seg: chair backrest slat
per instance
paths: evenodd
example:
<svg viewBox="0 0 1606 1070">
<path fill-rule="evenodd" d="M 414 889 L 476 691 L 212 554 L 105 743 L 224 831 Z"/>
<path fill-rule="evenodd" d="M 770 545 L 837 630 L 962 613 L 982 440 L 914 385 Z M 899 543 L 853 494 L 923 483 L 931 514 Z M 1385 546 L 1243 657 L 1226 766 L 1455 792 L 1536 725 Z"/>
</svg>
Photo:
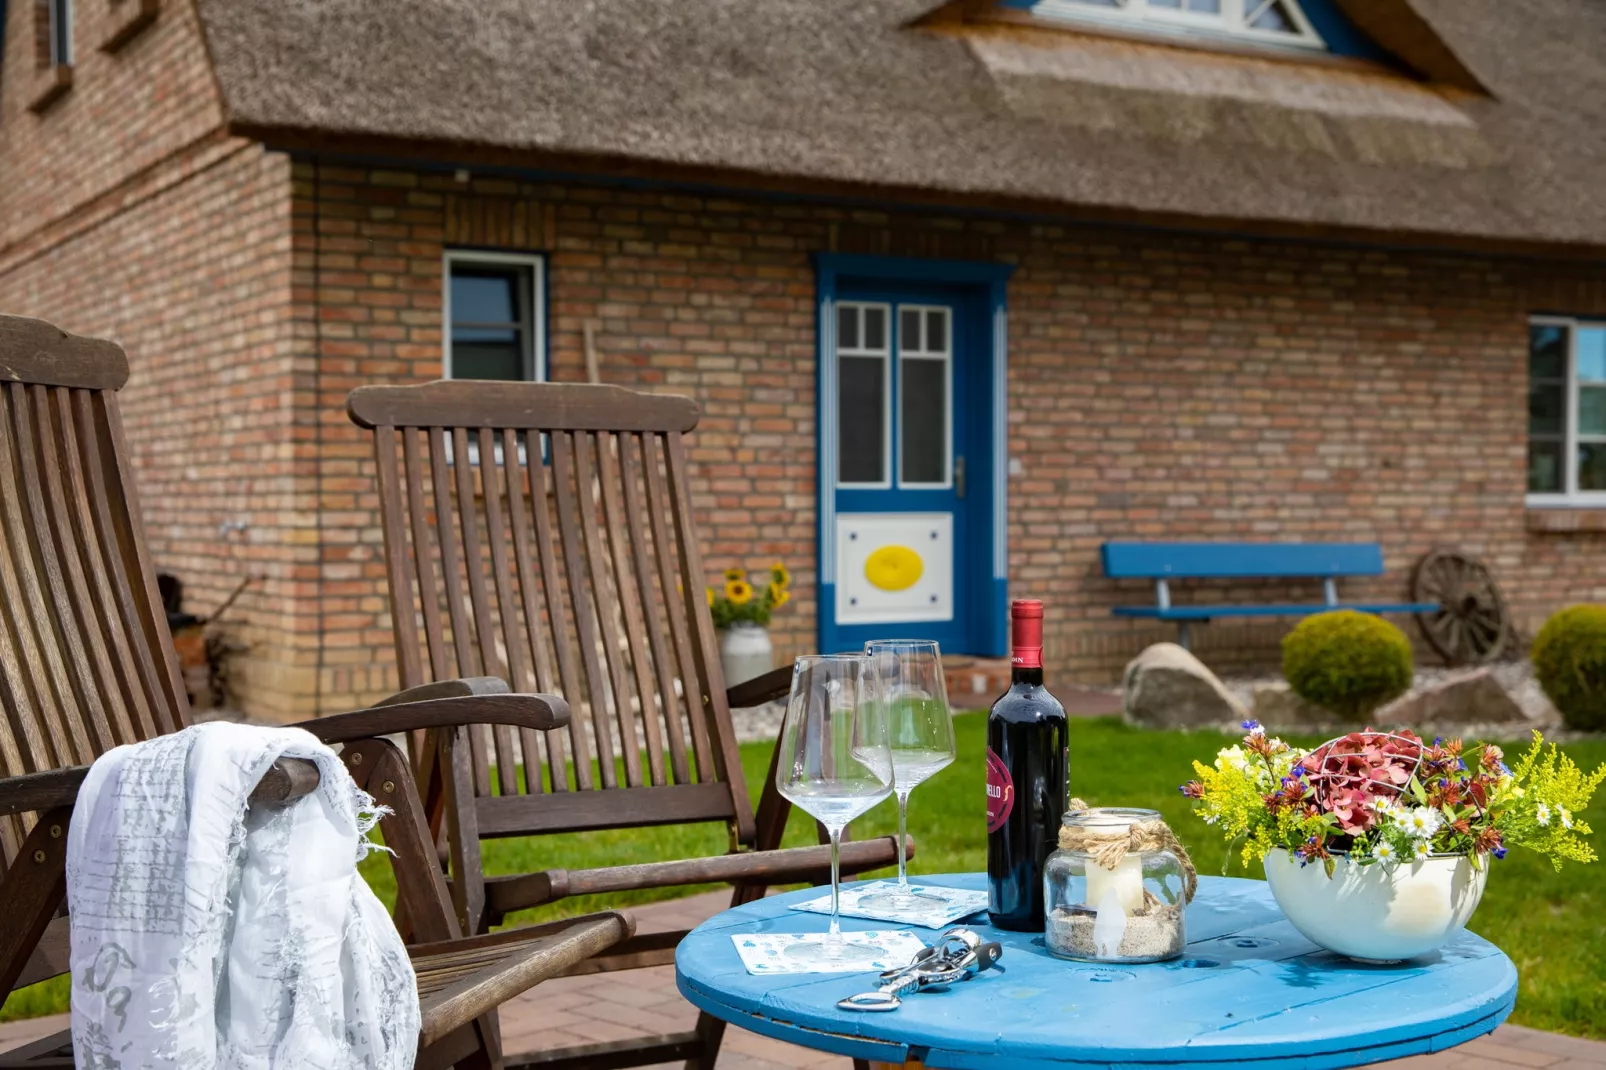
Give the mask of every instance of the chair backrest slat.
<svg viewBox="0 0 1606 1070">
<path fill-rule="evenodd" d="M 0 715 L 0 777 L 89 763 L 110 748 L 179 729 L 187 722 L 187 704 L 136 505 L 131 471 L 115 394 L 127 379 L 127 362 L 120 348 L 109 342 L 71 336 L 44 322 L 0 315 Z M 4 821 L 0 841 L 8 860 L 17 847 L 22 824 Z"/>
<path fill-rule="evenodd" d="M 370 387 L 352 393 L 352 419 L 374 430 L 389 568 L 406 568 L 411 553 L 418 600 L 397 599 L 398 649 L 418 648 L 420 627 L 431 656 L 415 658 L 416 671 L 436 677 L 480 671 L 505 676 L 514 688 L 559 691 L 573 713 L 566 737 L 559 732 L 490 736 L 497 783 L 477 782 L 479 822 L 499 835 L 559 830 L 569 814 L 595 829 L 613 791 L 637 800 L 618 813 L 671 808 L 680 820 L 728 820 L 748 842 L 753 824 L 724 696 L 692 515 L 686 457 L 680 438 L 696 424 L 696 408 L 688 399 L 640 394 L 612 387 L 454 381 L 411 387 Z M 566 791 L 602 793 L 568 802 L 536 797 Z M 428 452 L 408 444 L 421 433 L 428 437 Z M 512 774 L 510 754 L 523 764 L 523 777 Z"/>
<path fill-rule="evenodd" d="M 401 483 L 395 429 L 388 428 L 376 438 L 376 457 L 381 494 L 382 534 L 387 543 L 402 544 L 406 512 L 409 504 L 406 489 Z M 404 555 L 387 555 L 387 575 L 392 614 L 396 620 L 412 620 L 415 612 L 413 579 Z M 396 626 L 393 630 L 400 674 L 405 688 L 425 682 L 417 628 Z"/>
<path fill-rule="evenodd" d="M 607 759 L 613 749 L 607 727 L 608 694 L 597 654 L 597 638 L 592 601 L 588 589 L 579 532 L 580 490 L 589 491 L 589 487 L 577 488 L 574 434 L 555 431 L 550 437 L 554 486 L 557 506 L 559 532 L 581 660 L 590 689 L 589 724 L 595 734 L 598 760 L 598 775 L 603 787 L 611 788 L 617 785 L 612 763 Z M 574 732 L 577 784 L 583 790 L 591 787 L 590 759 L 583 731 Z M 583 712 L 574 719 L 582 720 L 589 716 Z"/>
<path fill-rule="evenodd" d="M 707 716 L 693 718 L 693 724 L 730 724 L 731 719 L 724 687 L 707 687 L 708 681 L 722 681 L 717 644 L 711 616 L 698 601 L 695 587 L 688 586 L 683 592 L 683 599 L 696 630 L 695 637 L 699 661 L 699 679 L 705 686 L 700 697 Z M 687 463 L 682 439 L 676 435 L 666 440 L 670 479 L 683 571 L 686 576 L 699 577 L 704 575 L 699 544 L 696 534 Z M 740 760 L 733 732 L 724 732 L 710 740 L 718 778 L 724 780 L 740 775 Z M 751 829 L 743 829 L 744 838 L 750 834 Z"/>
<path fill-rule="evenodd" d="M 542 619 L 538 592 L 542 586 L 531 556 L 530 532 L 527 526 L 526 491 L 529 475 L 520 456 L 523 449 L 513 428 L 501 430 L 501 445 L 508 498 L 508 522 L 513 544 L 515 576 L 521 608 L 527 625 L 524 630 L 534 676 L 519 676 L 525 664 L 521 656 L 513 658 L 512 669 L 516 679 L 509 681 L 516 691 L 552 693 L 562 686 L 553 678 L 551 662 L 539 623 Z M 551 733 L 543 733 L 547 768 L 564 769 L 561 742 Z M 526 762 L 526 792 L 538 793 L 543 790 L 547 778 Z M 530 730 L 521 730 L 522 753 L 540 758 L 537 734 Z M 504 625 L 511 650 L 519 647 L 518 633 Z M 561 777 L 552 790 L 562 790 L 567 787 L 567 777 Z"/>
<path fill-rule="evenodd" d="M 600 631 L 601 662 L 607 674 L 606 680 L 617 714 L 618 744 L 626 774 L 626 786 L 641 786 L 640 754 L 631 707 L 632 698 L 622 662 L 625 655 L 616 621 L 616 611 L 620 605 L 607 551 L 602 544 L 596 507 L 580 510 L 581 525 Z M 605 448 L 598 435 L 579 433 L 575 437 L 577 486 L 584 495 L 601 482 L 601 453 Z M 596 718 L 600 724 L 608 725 L 609 718 Z M 610 753 L 614 748 L 603 751 L 599 741 L 599 754 Z M 606 492 L 595 496 L 606 500 Z"/>
<path fill-rule="evenodd" d="M 599 481 L 602 488 L 611 551 L 630 652 L 641 652 L 632 658 L 641 720 L 646 744 L 647 772 L 651 785 L 666 785 L 658 687 L 666 694 L 672 694 L 672 681 L 662 674 L 655 683 L 651 667 L 662 657 L 654 630 L 649 630 L 646 621 L 655 618 L 653 591 L 642 544 L 643 531 L 634 526 L 639 520 L 639 506 L 631 511 L 622 500 L 636 496 L 637 467 L 631 463 L 635 436 L 623 434 L 612 436 L 611 448 L 601 448 L 598 459 L 604 470 Z"/>
<path fill-rule="evenodd" d="M 666 589 L 663 601 L 683 685 L 682 697 L 685 704 L 699 780 L 711 775 L 707 732 L 701 727 L 702 710 L 699 693 L 684 683 L 697 680 L 700 672 L 698 660 L 693 649 L 691 617 L 685 600 Z M 642 436 L 649 510 L 659 559 L 659 574 L 663 577 L 680 575 L 683 570 L 677 547 L 671 542 L 666 519 L 669 515 L 670 503 L 659 461 L 661 441 L 657 436 Z M 685 744 L 676 733 L 672 741 L 681 754 L 682 767 L 686 763 Z M 678 775 L 689 780 L 689 773 L 683 769 Z"/>
</svg>

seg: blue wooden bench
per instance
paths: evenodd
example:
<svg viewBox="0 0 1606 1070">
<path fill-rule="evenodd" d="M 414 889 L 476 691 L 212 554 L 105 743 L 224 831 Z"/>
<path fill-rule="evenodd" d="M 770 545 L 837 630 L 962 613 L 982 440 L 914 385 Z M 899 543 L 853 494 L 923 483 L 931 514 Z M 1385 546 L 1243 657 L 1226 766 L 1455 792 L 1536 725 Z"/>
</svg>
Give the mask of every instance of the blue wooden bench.
<svg viewBox="0 0 1606 1070">
<path fill-rule="evenodd" d="M 1191 624 L 1232 617 L 1305 616 L 1336 609 L 1350 609 L 1372 613 L 1424 613 L 1439 610 L 1438 603 L 1357 603 L 1340 601 L 1336 585 L 1338 577 L 1380 575 L 1384 570 L 1381 546 L 1375 543 L 1108 542 L 1101 547 L 1105 576 L 1117 579 L 1141 578 L 1155 581 L 1155 605 L 1113 607 L 1114 616 L 1175 621 L 1178 626 L 1178 643 L 1188 648 Z M 1170 581 L 1182 579 L 1257 579 L 1261 578 L 1310 578 L 1323 580 L 1323 601 L 1305 604 L 1173 605 Z"/>
</svg>

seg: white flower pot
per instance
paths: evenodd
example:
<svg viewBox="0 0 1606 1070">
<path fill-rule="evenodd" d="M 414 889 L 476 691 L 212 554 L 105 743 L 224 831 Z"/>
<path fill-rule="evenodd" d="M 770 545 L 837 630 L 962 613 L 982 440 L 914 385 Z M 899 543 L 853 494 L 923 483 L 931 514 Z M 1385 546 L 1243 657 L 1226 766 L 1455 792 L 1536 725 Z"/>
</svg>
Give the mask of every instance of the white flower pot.
<svg viewBox="0 0 1606 1070">
<path fill-rule="evenodd" d="M 1315 944 L 1339 954 L 1364 961 L 1393 962 L 1420 956 L 1435 950 L 1463 928 L 1479 904 L 1488 879 L 1488 860 L 1478 869 L 1465 856 L 1436 856 L 1420 861 L 1358 865 L 1336 855 L 1334 875 L 1329 879 L 1320 861 L 1303 866 L 1285 849 L 1275 849 L 1265 858 L 1265 873 L 1276 902 L 1296 929 Z"/>
<path fill-rule="evenodd" d="M 726 686 L 730 687 L 762 675 L 773 668 L 773 647 L 767 631 L 759 625 L 749 622 L 737 622 L 723 631 L 720 646 L 720 658 Z"/>
</svg>

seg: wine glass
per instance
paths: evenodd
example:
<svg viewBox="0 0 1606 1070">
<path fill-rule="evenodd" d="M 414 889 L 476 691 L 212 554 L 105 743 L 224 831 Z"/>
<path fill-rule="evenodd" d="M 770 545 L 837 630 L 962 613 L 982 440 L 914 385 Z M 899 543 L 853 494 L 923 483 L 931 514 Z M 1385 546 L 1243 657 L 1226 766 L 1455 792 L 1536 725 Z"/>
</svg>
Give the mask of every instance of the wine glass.
<svg viewBox="0 0 1606 1070">
<path fill-rule="evenodd" d="M 865 896 L 859 906 L 894 911 L 917 909 L 944 903 L 942 898 L 911 891 L 908 879 L 905 846 L 907 842 L 906 819 L 908 797 L 916 786 L 953 762 L 957 751 L 938 642 L 930 640 L 880 640 L 867 643 L 864 651 L 873 663 L 887 711 L 889 736 L 899 814 L 898 889 Z"/>
<path fill-rule="evenodd" d="M 808 655 L 796 659 L 792 688 L 778 743 L 776 785 L 782 796 L 815 818 L 828 829 L 831 845 L 832 908 L 829 933 L 824 943 L 796 943 L 784 949 L 789 958 L 827 963 L 837 967 L 871 966 L 882 953 L 865 945 L 850 943 L 840 933 L 838 912 L 840 888 L 839 857 L 841 832 L 852 821 L 892 794 L 894 776 L 884 707 L 879 692 L 879 681 L 867 656 L 855 655 Z"/>
</svg>

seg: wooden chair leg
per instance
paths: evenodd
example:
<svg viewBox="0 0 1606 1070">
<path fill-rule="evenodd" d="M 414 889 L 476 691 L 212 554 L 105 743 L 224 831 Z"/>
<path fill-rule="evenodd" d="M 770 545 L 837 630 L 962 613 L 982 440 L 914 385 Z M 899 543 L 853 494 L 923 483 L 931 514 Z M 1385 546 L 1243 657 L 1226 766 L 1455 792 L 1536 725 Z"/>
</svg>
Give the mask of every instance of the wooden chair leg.
<svg viewBox="0 0 1606 1070">
<path fill-rule="evenodd" d="M 714 1070 L 727 1023 L 705 1012 L 700 1012 L 695 1029 L 699 1045 L 699 1053 L 686 1060 L 685 1070 Z"/>
<path fill-rule="evenodd" d="M 5 903 L 5 915 L 11 922 L 0 928 L 0 997 L 10 992 L 63 900 L 65 893 L 66 832 L 72 808 L 62 807 L 45 812 L 25 840 L 12 865 L 0 880 L 0 901 Z"/>
</svg>

